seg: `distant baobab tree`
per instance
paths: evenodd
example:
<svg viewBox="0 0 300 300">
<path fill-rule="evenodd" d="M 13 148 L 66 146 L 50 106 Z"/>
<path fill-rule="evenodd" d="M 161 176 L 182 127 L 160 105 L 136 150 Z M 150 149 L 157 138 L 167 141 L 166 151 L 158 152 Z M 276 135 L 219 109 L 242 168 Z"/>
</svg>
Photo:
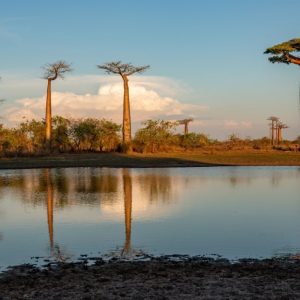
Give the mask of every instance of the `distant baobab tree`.
<svg viewBox="0 0 300 300">
<path fill-rule="evenodd" d="M 66 73 L 71 71 L 71 65 L 62 60 L 60 60 L 56 62 L 51 64 L 46 64 L 43 68 L 45 71 L 43 78 L 47 80 L 47 87 L 46 108 L 46 113 L 45 117 L 46 125 L 45 139 L 46 143 L 46 147 L 49 149 L 51 146 L 52 125 L 51 98 L 51 83 L 58 78 L 64 79 L 65 72 Z"/>
<path fill-rule="evenodd" d="M 279 145 L 282 141 L 282 129 L 286 129 L 289 128 L 287 125 L 281 122 L 278 122 L 277 125 L 277 140 Z"/>
<path fill-rule="evenodd" d="M 274 116 L 272 116 L 267 119 L 268 120 L 272 121 L 271 122 L 270 126 L 271 134 L 271 144 L 273 145 L 275 144 L 275 140 L 277 140 L 277 123 L 279 122 L 279 118 Z"/>
<path fill-rule="evenodd" d="M 184 125 L 184 135 L 187 135 L 189 132 L 188 127 L 189 123 L 193 121 L 193 118 L 189 118 L 189 119 L 178 120 L 177 123 L 181 125 Z"/>
<path fill-rule="evenodd" d="M 123 122 L 122 133 L 123 147 L 125 152 L 132 152 L 131 137 L 131 124 L 130 107 L 128 77 L 136 73 L 141 73 L 150 67 L 149 65 L 136 67 L 130 63 L 124 64 L 120 61 L 110 62 L 103 65 L 98 65 L 98 68 L 105 70 L 109 74 L 117 74 L 121 76 L 123 80 L 124 87 L 123 110 Z"/>
<path fill-rule="evenodd" d="M 265 54 L 270 54 L 273 56 L 269 57 L 269 61 L 273 63 L 283 63 L 288 64 L 292 63 L 293 64 L 300 65 L 300 57 L 292 55 L 291 53 L 294 52 L 300 52 L 300 39 L 298 38 L 297 38 L 278 44 L 266 49 Z"/>
</svg>

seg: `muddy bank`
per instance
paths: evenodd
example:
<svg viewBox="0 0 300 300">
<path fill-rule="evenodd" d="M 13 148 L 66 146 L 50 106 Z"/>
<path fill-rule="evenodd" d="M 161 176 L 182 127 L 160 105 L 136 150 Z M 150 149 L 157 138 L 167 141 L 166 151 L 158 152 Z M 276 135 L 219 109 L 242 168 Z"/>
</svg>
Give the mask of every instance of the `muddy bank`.
<svg viewBox="0 0 300 300">
<path fill-rule="evenodd" d="M 152 259 L 148 261 L 113 261 L 106 263 L 99 258 L 93 266 L 87 266 L 86 262 L 55 265 L 48 265 L 43 271 L 31 266 L 20 266 L 0 275 L 0 299 L 300 299 L 300 262 L 293 260 L 272 259 L 268 260 L 247 260 L 231 263 L 225 260 L 216 260 L 190 258 L 184 261 L 172 261 L 164 259 Z"/>
<path fill-rule="evenodd" d="M 39 168 L 58 168 L 81 167 L 99 167 L 122 168 L 154 168 L 177 167 L 197 167 L 220 166 L 300 166 L 300 152 L 296 153 L 292 152 L 287 153 L 269 152 L 239 151 L 241 152 L 229 152 L 204 153 L 198 152 L 192 153 L 188 152 L 182 153 L 169 153 L 141 154 L 135 153 L 131 154 L 109 153 L 91 153 L 69 154 L 61 154 L 39 157 L 0 158 L 0 169 L 16 169 Z"/>
</svg>

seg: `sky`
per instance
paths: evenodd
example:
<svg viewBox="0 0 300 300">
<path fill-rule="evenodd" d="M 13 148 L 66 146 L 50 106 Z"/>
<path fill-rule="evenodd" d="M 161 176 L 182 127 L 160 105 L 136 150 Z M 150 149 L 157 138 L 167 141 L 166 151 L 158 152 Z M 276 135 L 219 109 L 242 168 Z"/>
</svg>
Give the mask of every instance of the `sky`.
<svg viewBox="0 0 300 300">
<path fill-rule="evenodd" d="M 44 117 L 46 81 L 42 79 L 42 65 L 62 59 L 72 63 L 73 71 L 65 79 L 53 82 L 53 113 L 73 117 L 104 117 L 120 123 L 122 119 L 122 79 L 105 73 L 96 66 L 111 61 L 119 60 L 137 65 L 150 65 L 150 69 L 143 74 L 129 78 L 133 126 L 134 130 L 142 126 L 141 122 L 150 118 L 174 120 L 192 117 L 191 130 L 207 134 L 213 138 L 225 139 L 233 133 L 241 137 L 261 137 L 269 134 L 267 118 L 272 115 L 277 116 L 290 127 L 284 131 L 284 137 L 295 138 L 300 134 L 299 88 L 300 80 L 300 68 L 294 65 L 271 64 L 263 53 L 266 48 L 290 39 L 300 37 L 299 0 L 225 0 L 202 1 L 198 0 L 153 0 L 149 1 L 93 0 L 78 1 L 64 0 L 47 2 L 39 0 L 1 0 L 0 21 L 0 77 L 0 98 L 7 100 L 1 106 L 0 114 L 5 125 L 11 126 L 27 119 Z"/>
</svg>

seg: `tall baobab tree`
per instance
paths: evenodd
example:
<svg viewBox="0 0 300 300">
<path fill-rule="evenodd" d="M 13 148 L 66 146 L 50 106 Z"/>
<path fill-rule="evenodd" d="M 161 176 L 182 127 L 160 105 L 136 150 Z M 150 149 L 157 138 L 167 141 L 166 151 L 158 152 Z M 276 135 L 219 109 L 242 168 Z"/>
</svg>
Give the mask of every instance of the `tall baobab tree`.
<svg viewBox="0 0 300 300">
<path fill-rule="evenodd" d="M 47 148 L 50 148 L 51 144 L 52 125 L 51 92 L 51 87 L 52 81 L 56 80 L 58 78 L 64 79 L 65 72 L 66 73 L 71 71 L 71 65 L 62 60 L 60 60 L 56 62 L 51 64 L 47 64 L 42 68 L 45 70 L 43 78 L 47 80 L 47 86 L 46 107 L 46 116 L 45 114 L 46 128 L 45 136 L 46 144 Z"/>
<path fill-rule="evenodd" d="M 273 56 L 269 57 L 269 61 L 273 63 L 283 63 L 288 64 L 292 63 L 293 64 L 300 65 L 300 57 L 292 55 L 291 53 L 298 52 L 300 52 L 300 39 L 298 38 L 297 38 L 278 44 L 266 49 L 265 54 L 270 54 Z"/>
<path fill-rule="evenodd" d="M 268 120 L 272 121 L 271 122 L 270 126 L 271 134 L 271 144 L 273 145 L 275 144 L 275 140 L 277 140 L 277 123 L 279 122 L 279 118 L 274 116 L 272 116 L 267 119 Z"/>
<path fill-rule="evenodd" d="M 188 127 L 189 123 L 193 121 L 193 119 L 191 118 L 187 119 L 179 120 L 177 122 L 179 123 L 177 124 L 184 125 L 184 135 L 187 135 L 189 132 Z"/>
<path fill-rule="evenodd" d="M 282 129 L 286 129 L 289 128 L 287 125 L 281 122 L 278 122 L 277 125 L 277 140 L 279 145 L 282 141 Z"/>
<path fill-rule="evenodd" d="M 150 67 L 149 65 L 136 67 L 130 63 L 124 64 L 120 61 L 110 62 L 103 65 L 98 65 L 98 68 L 105 70 L 109 74 L 117 74 L 121 76 L 123 80 L 124 89 L 123 108 L 123 120 L 122 135 L 124 150 L 127 152 L 131 152 L 132 148 L 131 141 L 131 122 L 130 107 L 128 77 L 136 73 L 141 73 Z"/>
</svg>

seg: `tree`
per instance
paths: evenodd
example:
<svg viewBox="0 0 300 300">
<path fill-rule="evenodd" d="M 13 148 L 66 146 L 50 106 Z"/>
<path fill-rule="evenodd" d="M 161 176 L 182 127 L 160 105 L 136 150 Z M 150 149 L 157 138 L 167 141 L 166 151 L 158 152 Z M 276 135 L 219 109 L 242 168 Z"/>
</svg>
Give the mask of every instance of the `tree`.
<svg viewBox="0 0 300 300">
<path fill-rule="evenodd" d="M 274 116 L 272 116 L 267 119 L 271 121 L 270 125 L 271 135 L 271 144 L 274 145 L 275 141 L 276 140 L 277 140 L 278 135 L 277 130 L 277 128 L 278 130 L 277 125 L 279 121 L 279 118 Z"/>
<path fill-rule="evenodd" d="M 270 54 L 273 56 L 269 57 L 269 61 L 273 63 L 283 63 L 288 64 L 292 63 L 298 65 L 300 65 L 300 57 L 292 55 L 291 53 L 296 52 L 300 52 L 300 40 L 298 37 L 297 39 L 293 39 L 274 46 L 267 49 L 264 53 L 266 54 Z"/>
<path fill-rule="evenodd" d="M 277 127 L 277 140 L 279 145 L 282 141 L 282 129 L 286 129 L 289 128 L 287 125 L 281 122 L 278 122 Z"/>
<path fill-rule="evenodd" d="M 88 118 L 86 119 L 78 120 L 73 122 L 70 130 L 71 136 L 78 150 L 101 151 L 115 151 L 120 143 L 119 134 L 120 128 L 121 126 L 110 121 L 104 119 L 100 120 L 92 118 Z"/>
<path fill-rule="evenodd" d="M 180 120 L 177 121 L 179 125 L 184 125 L 184 135 L 187 135 L 189 133 L 188 128 L 189 123 L 193 121 L 193 119 L 192 118 Z"/>
<path fill-rule="evenodd" d="M 46 142 L 46 147 L 49 149 L 51 146 L 52 123 L 51 101 L 51 83 L 58 78 L 59 78 L 63 79 L 65 74 L 66 73 L 71 71 L 71 65 L 62 60 L 56 62 L 51 64 L 47 64 L 43 67 L 45 71 L 43 78 L 47 80 L 47 87 L 46 108 L 46 114 L 45 118 L 46 126 L 45 138 Z"/>
<path fill-rule="evenodd" d="M 141 73 L 150 67 L 149 65 L 145 66 L 135 67 L 130 63 L 124 64 L 120 61 L 115 62 L 110 62 L 103 65 L 98 65 L 98 68 L 105 70 L 109 74 L 117 74 L 121 76 L 123 80 L 124 89 L 123 108 L 123 125 L 122 130 L 123 150 L 126 152 L 132 152 L 131 135 L 131 122 L 130 109 L 129 92 L 128 77 L 136 73 Z"/>
</svg>

